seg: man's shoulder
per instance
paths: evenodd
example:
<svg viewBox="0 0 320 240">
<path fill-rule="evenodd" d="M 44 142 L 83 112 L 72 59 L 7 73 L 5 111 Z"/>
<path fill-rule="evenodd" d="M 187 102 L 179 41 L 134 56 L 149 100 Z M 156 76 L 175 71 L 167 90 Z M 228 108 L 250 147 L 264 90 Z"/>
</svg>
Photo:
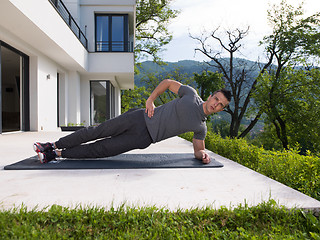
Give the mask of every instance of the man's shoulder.
<svg viewBox="0 0 320 240">
<path fill-rule="evenodd" d="M 178 92 L 179 96 L 182 97 L 184 95 L 198 95 L 197 91 L 192 87 L 188 85 L 181 85 Z"/>
</svg>

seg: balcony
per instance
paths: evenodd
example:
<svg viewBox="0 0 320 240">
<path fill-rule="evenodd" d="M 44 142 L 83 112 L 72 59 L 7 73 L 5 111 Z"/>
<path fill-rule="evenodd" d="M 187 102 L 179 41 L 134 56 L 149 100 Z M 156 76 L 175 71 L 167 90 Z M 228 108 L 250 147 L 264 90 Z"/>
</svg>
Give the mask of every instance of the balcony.
<svg viewBox="0 0 320 240">
<path fill-rule="evenodd" d="M 88 50 L 88 41 L 85 35 L 82 31 L 64 4 L 61 0 L 49 0 L 56 10 L 72 31 L 86 49 Z"/>
<path fill-rule="evenodd" d="M 133 52 L 134 47 L 133 46 L 133 42 L 131 41 L 96 41 L 96 47 L 95 51 L 98 52 Z"/>
</svg>

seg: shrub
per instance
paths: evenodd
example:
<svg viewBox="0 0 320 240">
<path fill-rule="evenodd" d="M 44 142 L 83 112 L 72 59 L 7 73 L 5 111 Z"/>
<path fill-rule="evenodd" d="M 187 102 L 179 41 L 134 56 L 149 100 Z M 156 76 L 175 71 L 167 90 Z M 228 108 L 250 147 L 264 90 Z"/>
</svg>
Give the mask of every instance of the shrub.
<svg viewBox="0 0 320 240">
<path fill-rule="evenodd" d="M 212 132 L 208 132 L 205 142 L 206 144 L 206 148 L 222 156 L 232 160 L 252 169 L 273 179 L 297 190 L 320 201 L 320 159 L 317 157 L 310 154 L 306 156 L 300 155 L 297 150 L 293 149 L 280 151 L 268 151 L 260 147 L 250 145 L 243 139 L 232 139 L 228 138 L 224 139 Z M 187 133 L 180 136 L 192 142 L 193 133 Z"/>
</svg>

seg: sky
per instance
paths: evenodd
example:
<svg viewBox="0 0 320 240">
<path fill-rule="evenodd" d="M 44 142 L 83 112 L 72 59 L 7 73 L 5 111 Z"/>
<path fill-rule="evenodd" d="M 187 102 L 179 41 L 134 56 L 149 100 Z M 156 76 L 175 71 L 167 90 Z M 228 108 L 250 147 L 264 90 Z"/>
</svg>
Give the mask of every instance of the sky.
<svg viewBox="0 0 320 240">
<path fill-rule="evenodd" d="M 170 62 L 175 62 L 181 60 L 195 60 L 199 61 L 208 60 L 201 52 L 194 53 L 194 49 L 198 46 L 198 42 L 190 38 L 189 34 L 199 37 L 204 31 L 209 32 L 220 26 L 219 30 L 233 30 L 237 28 L 244 29 L 250 26 L 248 35 L 244 39 L 240 57 L 255 61 L 259 59 L 263 58 L 263 48 L 258 46 L 259 41 L 265 36 L 271 33 L 271 29 L 268 24 L 267 19 L 267 10 L 270 9 L 271 4 L 279 4 L 282 0 L 173 0 L 171 8 L 180 10 L 178 17 L 171 22 L 169 26 L 169 30 L 173 35 L 173 40 L 166 46 L 166 50 L 161 54 L 164 60 Z M 305 16 L 309 16 L 320 10 L 320 0 L 304 0 L 304 4 Z M 287 2 L 297 7 L 301 0 L 289 0 Z"/>
</svg>

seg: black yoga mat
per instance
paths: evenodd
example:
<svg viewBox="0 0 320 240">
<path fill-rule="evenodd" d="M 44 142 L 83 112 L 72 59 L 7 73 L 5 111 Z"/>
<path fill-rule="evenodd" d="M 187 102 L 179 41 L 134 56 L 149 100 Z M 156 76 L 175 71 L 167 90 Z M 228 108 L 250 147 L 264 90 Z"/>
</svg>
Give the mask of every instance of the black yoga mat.
<svg viewBox="0 0 320 240">
<path fill-rule="evenodd" d="M 50 163 L 41 164 L 36 155 L 34 156 L 10 165 L 4 167 L 5 170 L 36 170 L 59 169 L 127 169 L 158 168 L 210 168 L 223 167 L 223 164 L 222 164 L 211 157 L 211 162 L 208 164 L 204 164 L 199 160 L 195 159 L 193 154 L 122 154 L 115 156 L 106 158 L 90 159 L 65 159 L 48 162 Z"/>
</svg>

